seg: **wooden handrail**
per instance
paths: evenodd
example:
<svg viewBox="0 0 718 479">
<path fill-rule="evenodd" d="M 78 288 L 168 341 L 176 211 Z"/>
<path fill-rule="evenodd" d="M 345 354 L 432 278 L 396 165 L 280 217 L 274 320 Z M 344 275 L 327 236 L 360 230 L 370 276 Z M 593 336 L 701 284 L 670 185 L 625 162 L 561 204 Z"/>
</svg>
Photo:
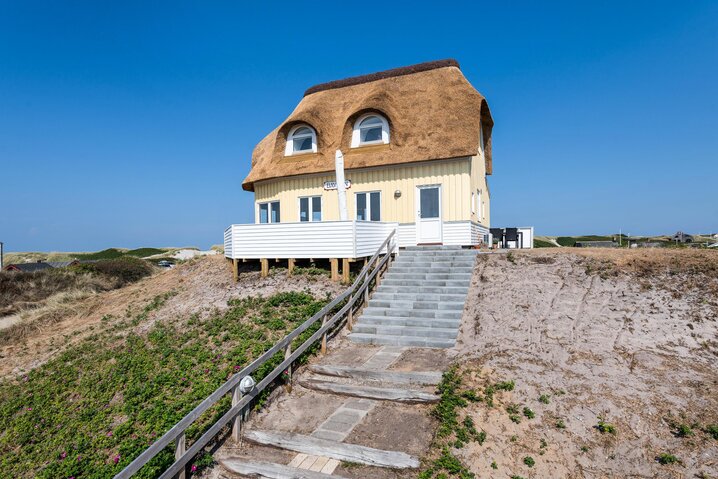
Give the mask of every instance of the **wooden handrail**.
<svg viewBox="0 0 718 479">
<path fill-rule="evenodd" d="M 159 477 L 170 478 L 183 471 L 189 461 L 195 456 L 230 422 L 236 418 L 249 403 L 275 380 L 312 345 L 330 331 L 355 305 L 369 287 L 370 283 L 389 260 L 395 248 L 392 240 L 397 230 L 392 230 L 370 259 L 364 266 L 351 285 L 324 307 L 247 366 L 224 383 L 114 477 L 114 479 L 126 479 L 131 477 L 163 450 L 183 436 L 187 428 L 202 414 L 215 404 L 225 395 L 236 389 L 243 378 L 250 375 L 276 354 L 284 349 L 302 333 L 326 316 L 350 296 L 348 301 L 309 338 L 288 355 L 280 364 L 258 383 L 252 391 L 245 395 L 235 404 L 195 442 L 178 456 L 173 464 Z M 386 247 L 386 253 L 380 261 L 375 261 Z"/>
</svg>

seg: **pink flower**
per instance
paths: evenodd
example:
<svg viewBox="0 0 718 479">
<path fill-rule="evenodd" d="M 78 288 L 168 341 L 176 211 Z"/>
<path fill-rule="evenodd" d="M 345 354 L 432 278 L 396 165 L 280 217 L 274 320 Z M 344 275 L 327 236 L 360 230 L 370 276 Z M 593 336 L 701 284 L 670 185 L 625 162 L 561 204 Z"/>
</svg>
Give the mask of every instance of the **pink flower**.
<svg viewBox="0 0 718 479">
<path fill-rule="evenodd" d="M 191 472 L 195 472 L 197 471 L 197 467 L 196 465 L 192 465 L 191 468 Z"/>
<path fill-rule="evenodd" d="M 106 434 L 107 437 L 112 437 L 113 434 L 112 431 L 108 431 Z"/>
<path fill-rule="evenodd" d="M 60 459 L 64 459 L 63 460 L 67 457 L 67 453 L 66 452 L 62 452 L 60 456 Z"/>
<path fill-rule="evenodd" d="M 113 460 L 114 460 L 114 464 L 118 464 L 119 461 L 121 457 L 119 454 L 115 456 Z"/>
<path fill-rule="evenodd" d="M 31 407 L 27 407 L 28 412 L 29 411 L 32 411 L 34 409 Z"/>
<path fill-rule="evenodd" d="M 237 365 L 235 367 L 234 365 L 234 370 L 237 371 L 241 370 L 241 366 Z"/>
<path fill-rule="evenodd" d="M 76 459 L 78 462 L 81 461 L 81 455 L 78 455 Z"/>
</svg>

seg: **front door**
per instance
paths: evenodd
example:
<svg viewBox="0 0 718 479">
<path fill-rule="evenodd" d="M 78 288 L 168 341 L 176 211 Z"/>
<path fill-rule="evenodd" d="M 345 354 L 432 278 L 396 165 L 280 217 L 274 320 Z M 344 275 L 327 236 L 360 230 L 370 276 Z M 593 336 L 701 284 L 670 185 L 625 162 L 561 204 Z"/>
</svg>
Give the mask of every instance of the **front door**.
<svg viewBox="0 0 718 479">
<path fill-rule="evenodd" d="M 417 243 L 421 244 L 436 243 L 442 243 L 441 199 L 441 189 L 439 185 L 417 186 L 418 192 L 417 231 Z"/>
</svg>

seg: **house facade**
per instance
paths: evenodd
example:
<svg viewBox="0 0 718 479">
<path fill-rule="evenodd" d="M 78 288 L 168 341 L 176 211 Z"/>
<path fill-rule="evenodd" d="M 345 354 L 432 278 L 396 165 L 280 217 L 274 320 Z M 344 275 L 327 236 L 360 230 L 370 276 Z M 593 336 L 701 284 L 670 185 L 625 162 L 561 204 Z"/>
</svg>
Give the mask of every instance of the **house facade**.
<svg viewBox="0 0 718 479">
<path fill-rule="evenodd" d="M 493 122 L 486 99 L 467 81 L 455 60 L 442 60 L 321 84 L 307 90 L 292 114 L 258 144 L 253 153 L 252 168 L 241 186 L 255 195 L 255 225 L 292 225 L 351 222 L 358 224 L 380 223 L 396 229 L 399 247 L 421 244 L 437 244 L 469 246 L 488 242 L 490 219 L 490 192 L 487 178 L 492 172 L 491 139 Z M 272 228 L 244 230 L 258 240 Z M 248 250 L 248 256 L 233 250 L 235 257 L 258 257 Z M 295 244 L 304 239 L 295 226 Z M 230 241 L 236 233 L 229 231 Z"/>
</svg>

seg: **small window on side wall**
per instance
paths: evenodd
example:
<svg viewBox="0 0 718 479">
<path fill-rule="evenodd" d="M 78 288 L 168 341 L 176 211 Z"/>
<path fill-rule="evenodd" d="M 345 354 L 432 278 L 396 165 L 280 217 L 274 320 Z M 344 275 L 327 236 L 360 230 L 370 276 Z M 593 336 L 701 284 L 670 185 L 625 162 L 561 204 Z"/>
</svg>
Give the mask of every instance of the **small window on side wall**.
<svg viewBox="0 0 718 479">
<path fill-rule="evenodd" d="M 268 223 L 280 223 L 280 205 L 278 201 L 273 202 L 259 203 L 259 223 L 263 224 Z"/>
<path fill-rule="evenodd" d="M 287 141 L 285 149 L 285 156 L 289 156 L 297 154 L 310 153 L 315 153 L 317 150 L 317 141 L 315 131 L 307 125 L 298 125 L 291 129 L 287 137 Z"/>
<path fill-rule="evenodd" d="M 363 192 L 356 194 L 357 215 L 356 217 L 358 221 L 381 221 L 381 197 L 380 192 Z"/>
<path fill-rule="evenodd" d="M 322 221 L 322 207 L 321 196 L 315 196 L 313 197 L 303 197 L 299 199 L 299 214 L 300 222 L 313 222 Z"/>
<path fill-rule="evenodd" d="M 352 139 L 351 148 L 367 145 L 382 144 L 388 144 L 390 141 L 390 134 L 388 121 L 383 116 L 376 114 L 368 114 L 360 117 L 355 123 L 352 135 Z"/>
</svg>

